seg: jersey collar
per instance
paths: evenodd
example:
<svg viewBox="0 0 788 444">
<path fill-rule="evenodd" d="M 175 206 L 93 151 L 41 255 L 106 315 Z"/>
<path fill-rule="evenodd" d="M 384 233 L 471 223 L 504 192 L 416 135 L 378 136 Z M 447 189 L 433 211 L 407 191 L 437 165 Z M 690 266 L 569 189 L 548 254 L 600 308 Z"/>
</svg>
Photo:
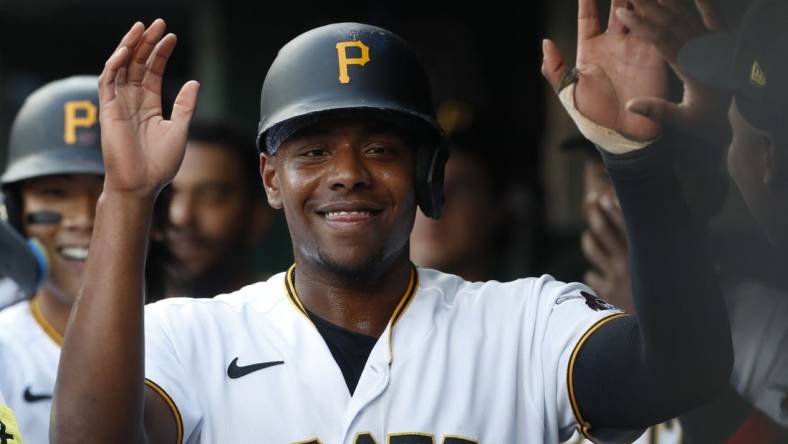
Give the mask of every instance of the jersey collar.
<svg viewBox="0 0 788 444">
<path fill-rule="evenodd" d="M 414 298 L 418 287 L 419 274 L 415 266 L 411 263 L 411 267 L 408 286 L 405 291 L 393 313 L 387 327 L 382 335 L 388 342 L 388 360 L 390 365 L 392 360 L 391 345 L 391 332 L 394 326 L 401 318 Z M 296 264 L 293 264 L 288 270 L 285 277 L 285 292 L 288 298 L 295 308 L 314 325 L 305 307 L 301 301 L 296 291 L 294 279 L 295 274 Z"/>
<path fill-rule="evenodd" d="M 49 337 L 54 341 L 56 345 L 62 347 L 63 343 L 63 337 L 45 317 L 41 311 L 39 305 L 39 301 L 38 297 L 34 297 L 30 304 L 30 309 L 33 317 L 36 322 Z"/>
</svg>

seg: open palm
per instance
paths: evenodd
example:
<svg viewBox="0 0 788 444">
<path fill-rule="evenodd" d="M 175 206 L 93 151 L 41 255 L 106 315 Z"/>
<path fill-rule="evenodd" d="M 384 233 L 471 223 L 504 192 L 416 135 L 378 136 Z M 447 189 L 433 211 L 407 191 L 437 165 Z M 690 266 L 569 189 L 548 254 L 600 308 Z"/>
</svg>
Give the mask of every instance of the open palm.
<svg viewBox="0 0 788 444">
<path fill-rule="evenodd" d="M 100 123 L 102 130 L 102 148 L 106 170 L 105 189 L 113 191 L 139 193 L 145 195 L 155 194 L 175 176 L 183 159 L 189 122 L 195 109 L 199 85 L 192 80 L 183 86 L 176 99 L 170 120 L 165 120 L 162 115 L 161 96 L 162 75 L 167 62 L 176 44 L 176 37 L 172 34 L 165 35 L 166 24 L 160 19 L 152 23 L 147 31 L 141 23 L 136 23 L 123 38 L 114 53 L 107 61 L 99 80 L 100 112 Z"/>
<path fill-rule="evenodd" d="M 616 10 L 627 6 L 626 0 L 613 0 L 607 31 L 601 32 L 595 0 L 579 0 L 578 25 L 578 43 L 576 66 L 579 76 L 575 92 L 575 100 L 578 110 L 589 119 L 604 127 L 612 129 L 634 140 L 648 140 L 656 138 L 661 130 L 659 124 L 627 110 L 626 105 L 631 98 L 644 96 L 665 97 L 667 90 L 667 72 L 664 60 L 653 45 L 629 32 L 618 19 Z M 554 43 L 546 39 L 544 49 L 543 73 L 553 87 L 557 89 L 567 69 Z"/>
</svg>

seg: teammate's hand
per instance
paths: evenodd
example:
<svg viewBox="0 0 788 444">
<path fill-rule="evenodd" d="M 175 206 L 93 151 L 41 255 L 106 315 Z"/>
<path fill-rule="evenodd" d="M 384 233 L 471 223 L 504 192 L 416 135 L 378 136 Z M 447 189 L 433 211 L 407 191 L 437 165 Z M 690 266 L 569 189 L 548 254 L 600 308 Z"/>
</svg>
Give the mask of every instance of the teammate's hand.
<svg viewBox="0 0 788 444">
<path fill-rule="evenodd" d="M 632 296 L 628 252 L 623 215 L 620 208 L 613 198 L 605 196 L 598 201 L 591 202 L 583 208 L 588 222 L 588 228 L 583 233 L 581 239 L 581 248 L 584 255 L 594 268 L 586 272 L 584 278 L 585 283 L 590 287 L 601 297 L 612 304 L 623 309 L 629 313 L 634 313 L 634 306 Z"/>
<path fill-rule="evenodd" d="M 628 31 L 619 19 L 620 12 L 628 7 L 628 0 L 612 0 L 611 9 L 607 30 L 601 33 L 596 0 L 579 0 L 578 17 L 578 38 L 576 66 L 580 74 L 575 93 L 575 100 L 578 109 L 584 116 L 602 126 L 614 130 L 627 137 L 639 141 L 652 140 L 660 134 L 660 123 L 629 111 L 626 107 L 627 102 L 634 97 L 650 96 L 664 98 L 667 92 L 667 74 L 663 58 L 651 43 Z M 546 39 L 543 43 L 544 58 L 541 72 L 556 91 L 567 69 L 555 44 Z"/>
<path fill-rule="evenodd" d="M 673 70 L 683 82 L 684 92 L 681 103 L 672 103 L 660 97 L 638 97 L 629 101 L 627 109 L 652 120 L 691 134 L 700 139 L 716 145 L 726 145 L 730 138 L 730 129 L 727 118 L 727 113 L 731 99 L 731 94 L 696 81 L 686 76 L 680 68 L 677 62 L 678 53 L 687 41 L 709 32 L 722 30 L 722 23 L 709 0 L 695 0 L 695 4 L 688 0 L 631 0 L 635 10 L 623 12 L 620 17 L 621 22 L 630 29 L 632 33 L 654 44 L 669 63 Z"/>
<path fill-rule="evenodd" d="M 163 20 L 157 18 L 147 29 L 139 22 L 135 23 L 123 38 L 113 54 L 107 61 L 99 80 L 100 114 L 102 149 L 106 172 L 104 191 L 131 193 L 146 197 L 153 196 L 175 176 L 184 156 L 188 125 L 195 109 L 199 85 L 196 81 L 189 81 L 181 89 L 175 101 L 170 121 L 162 117 L 161 94 L 162 78 L 166 64 L 176 44 L 175 34 L 165 34 L 166 25 Z"/>
</svg>

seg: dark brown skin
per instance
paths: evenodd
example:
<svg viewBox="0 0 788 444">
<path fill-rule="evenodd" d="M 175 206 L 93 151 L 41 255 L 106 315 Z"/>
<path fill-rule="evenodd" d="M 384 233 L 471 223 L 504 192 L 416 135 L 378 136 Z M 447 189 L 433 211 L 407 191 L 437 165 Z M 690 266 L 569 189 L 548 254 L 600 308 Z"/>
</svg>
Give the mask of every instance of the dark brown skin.
<svg viewBox="0 0 788 444">
<path fill-rule="evenodd" d="M 145 252 L 155 196 L 176 173 L 184 154 L 187 125 L 196 101 L 197 86 L 187 82 L 176 101 L 172 121 L 160 120 L 160 73 L 174 46 L 174 37 L 164 36 L 164 22 L 156 21 L 142 36 L 142 25 L 135 25 L 120 46 L 138 47 L 132 58 L 126 49 L 112 56 L 100 80 L 102 107 L 102 142 L 107 173 L 104 189 L 97 208 L 93 245 L 85 273 L 105 278 L 85 283 L 66 334 L 54 402 L 53 441 L 58 443 L 151 442 L 168 444 L 176 440 L 176 424 L 167 404 L 144 384 L 143 276 Z M 296 288 L 305 306 L 321 317 L 358 333 L 377 337 L 384 331 L 408 284 L 411 270 L 408 240 L 416 209 L 414 188 L 415 154 L 399 131 L 373 122 L 329 121 L 289 138 L 275 157 L 261 157 L 261 173 L 270 205 L 284 209 L 292 235 L 297 266 Z M 131 83 L 145 74 L 135 61 L 149 59 L 149 71 L 141 85 Z M 129 65 L 126 83 L 118 77 L 116 69 Z M 145 108 L 156 107 L 152 116 L 145 116 Z M 339 216 L 326 213 L 340 211 L 356 212 Z"/>
<path fill-rule="evenodd" d="M 197 102 L 198 83 L 186 82 L 176 99 L 170 121 L 161 116 L 161 83 L 164 67 L 175 45 L 175 35 L 164 36 L 164 21 L 157 20 L 146 31 L 141 24 L 135 24 L 109 59 L 100 79 L 102 146 L 106 170 L 104 189 L 98 205 L 86 275 L 103 277 L 85 283 L 66 332 L 55 395 L 52 434 L 55 443 L 172 443 L 175 439 L 175 423 L 164 402 L 144 387 L 143 286 L 145 251 L 156 194 L 176 175 L 184 155 L 188 125 Z M 408 242 L 416 207 L 413 185 L 413 153 L 396 133 L 383 128 L 334 123 L 290 138 L 277 156 L 262 158 L 261 173 L 270 205 L 286 211 L 297 263 L 296 287 L 308 309 L 353 331 L 379 336 L 406 287 L 409 273 Z M 591 119 L 637 139 L 651 139 L 659 134 L 659 125 L 624 109 L 629 98 L 646 95 L 662 96 L 666 88 L 664 67 L 656 50 L 624 32 L 620 22 L 613 19 L 608 33 L 600 34 L 594 1 L 581 0 L 579 17 L 580 45 L 577 60 L 583 74 L 576 93 L 579 108 Z M 547 42 L 543 72 L 555 88 L 566 69 L 553 44 Z M 326 219 L 320 213 L 333 209 L 372 209 L 372 216 L 359 215 Z M 613 0 L 613 6 L 624 6 L 624 0 Z"/>
<path fill-rule="evenodd" d="M 408 240 L 416 209 L 414 187 L 414 152 L 396 130 L 368 123 L 328 120 L 288 139 L 274 156 L 261 157 L 261 172 L 269 202 L 275 208 L 283 208 L 291 235 L 296 265 L 295 285 L 300 298 L 308 309 L 322 318 L 355 332 L 377 337 L 382 333 L 408 284 L 410 271 Z M 370 211 L 340 218 L 327 213 L 338 211 Z"/>
<path fill-rule="evenodd" d="M 106 64 L 99 81 L 101 107 L 102 147 L 106 170 L 103 192 L 98 202 L 90 253 L 85 270 L 86 276 L 103 276 L 84 283 L 67 328 L 55 392 L 51 429 L 52 443 L 154 442 L 171 443 L 175 440 L 175 423 L 167 406 L 157 395 L 144 389 L 143 282 L 146 247 L 155 197 L 167 182 L 175 176 L 184 154 L 188 125 L 195 108 L 199 85 L 195 82 L 187 82 L 175 100 L 171 120 L 163 120 L 161 113 L 161 84 L 164 67 L 177 42 L 174 34 L 165 35 L 165 23 L 158 19 L 146 31 L 141 23 L 135 23 Z"/>
</svg>

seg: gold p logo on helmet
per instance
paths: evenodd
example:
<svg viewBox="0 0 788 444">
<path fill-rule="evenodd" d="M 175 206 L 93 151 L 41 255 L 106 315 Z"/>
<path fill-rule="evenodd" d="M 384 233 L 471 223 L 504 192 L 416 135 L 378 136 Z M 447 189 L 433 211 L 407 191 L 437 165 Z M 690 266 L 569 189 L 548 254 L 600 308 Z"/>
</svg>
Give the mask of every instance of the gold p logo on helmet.
<svg viewBox="0 0 788 444">
<path fill-rule="evenodd" d="M 67 101 L 64 107 L 65 117 L 64 140 L 66 144 L 72 145 L 77 142 L 76 132 L 77 128 L 89 128 L 97 123 L 97 108 L 90 100 L 81 100 L 77 101 Z"/>
<path fill-rule="evenodd" d="M 360 41 L 346 41 L 337 43 L 336 46 L 338 54 L 339 76 L 339 80 L 341 84 L 346 84 L 350 83 L 350 77 L 348 73 L 348 65 L 356 65 L 363 66 L 370 61 L 369 52 L 369 47 Z M 352 47 L 359 48 L 361 52 L 361 57 L 349 58 L 347 55 L 347 50 Z"/>
</svg>

